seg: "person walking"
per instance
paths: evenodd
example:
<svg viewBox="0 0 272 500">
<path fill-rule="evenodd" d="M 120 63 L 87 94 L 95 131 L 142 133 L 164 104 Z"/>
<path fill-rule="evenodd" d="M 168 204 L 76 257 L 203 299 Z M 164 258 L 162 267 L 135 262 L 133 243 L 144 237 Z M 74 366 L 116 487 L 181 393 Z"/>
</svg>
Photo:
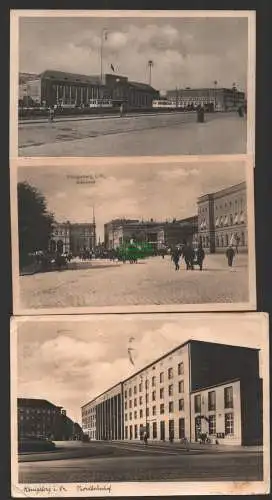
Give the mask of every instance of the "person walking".
<svg viewBox="0 0 272 500">
<path fill-rule="evenodd" d="M 203 263 L 205 256 L 205 252 L 203 248 L 201 243 L 200 243 L 197 249 L 197 264 L 199 265 L 201 272 L 203 268 Z"/>
<path fill-rule="evenodd" d="M 233 259 L 234 259 L 235 252 L 232 246 L 231 246 L 229 247 L 228 247 L 226 251 L 226 255 L 228 263 L 228 266 L 231 267 L 232 267 L 233 263 Z"/>
<path fill-rule="evenodd" d="M 180 255 L 178 251 L 179 250 L 176 250 L 173 255 L 173 261 L 175 265 L 175 269 L 177 272 L 180 268 L 179 263 Z"/>
<path fill-rule="evenodd" d="M 143 441 L 144 439 L 144 444 L 147 445 L 148 443 L 148 439 L 147 432 L 144 432 L 144 436 Z"/>
</svg>

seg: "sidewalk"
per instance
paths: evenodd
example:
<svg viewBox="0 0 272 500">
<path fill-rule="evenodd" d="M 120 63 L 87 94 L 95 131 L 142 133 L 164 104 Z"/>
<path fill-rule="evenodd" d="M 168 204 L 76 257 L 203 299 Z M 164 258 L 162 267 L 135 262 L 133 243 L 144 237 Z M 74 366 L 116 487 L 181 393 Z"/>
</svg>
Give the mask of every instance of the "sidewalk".
<svg viewBox="0 0 272 500">
<path fill-rule="evenodd" d="M 189 443 L 189 448 L 193 450 L 227 452 L 259 452 L 263 453 L 263 445 L 255 445 L 249 446 L 221 444 L 218 445 L 214 444 L 201 444 L 193 442 L 194 443 Z M 185 449 L 185 444 L 178 441 L 171 443 L 168 441 L 162 442 L 164 441 L 156 441 L 148 440 L 148 446 L 160 446 L 184 449 Z M 125 444 L 130 443 L 135 445 L 138 444 L 142 446 L 144 445 L 143 441 L 137 440 L 131 440 L 127 441 L 120 441 L 117 443 L 123 443 Z"/>
</svg>

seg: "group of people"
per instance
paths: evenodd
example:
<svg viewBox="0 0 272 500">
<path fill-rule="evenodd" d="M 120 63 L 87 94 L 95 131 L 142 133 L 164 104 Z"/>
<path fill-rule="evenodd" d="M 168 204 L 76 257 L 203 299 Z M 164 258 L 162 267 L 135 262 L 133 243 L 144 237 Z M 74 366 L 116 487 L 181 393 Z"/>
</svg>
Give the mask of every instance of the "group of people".
<svg viewBox="0 0 272 500">
<path fill-rule="evenodd" d="M 203 266 L 203 262 L 205 258 L 205 252 L 200 242 L 195 252 L 191 245 L 187 243 L 182 247 L 175 248 L 172 252 L 171 258 L 175 265 L 175 269 L 177 272 L 180 268 L 180 259 L 183 257 L 186 265 L 186 270 L 194 270 L 194 266 L 197 264 L 202 272 Z"/>
</svg>

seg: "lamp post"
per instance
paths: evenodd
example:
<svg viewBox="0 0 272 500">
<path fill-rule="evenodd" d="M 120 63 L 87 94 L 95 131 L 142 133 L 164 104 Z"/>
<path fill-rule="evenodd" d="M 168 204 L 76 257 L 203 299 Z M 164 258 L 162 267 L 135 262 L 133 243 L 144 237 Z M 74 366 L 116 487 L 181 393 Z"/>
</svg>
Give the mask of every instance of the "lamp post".
<svg viewBox="0 0 272 500">
<path fill-rule="evenodd" d="M 214 101 L 215 109 L 216 111 L 217 103 L 217 89 L 218 81 L 216 80 L 212 83 L 214 83 Z"/>
<path fill-rule="evenodd" d="M 149 73 L 149 84 L 151 87 L 152 77 L 152 68 L 154 65 L 153 61 L 151 60 L 148 61 Z"/>
<path fill-rule="evenodd" d="M 142 384 L 144 379 L 145 395 L 145 431 L 147 435 L 147 426 L 148 422 L 147 415 L 147 398 L 148 394 L 147 387 L 147 375 L 145 372 L 145 377 L 142 375 L 140 376 Z"/>
</svg>

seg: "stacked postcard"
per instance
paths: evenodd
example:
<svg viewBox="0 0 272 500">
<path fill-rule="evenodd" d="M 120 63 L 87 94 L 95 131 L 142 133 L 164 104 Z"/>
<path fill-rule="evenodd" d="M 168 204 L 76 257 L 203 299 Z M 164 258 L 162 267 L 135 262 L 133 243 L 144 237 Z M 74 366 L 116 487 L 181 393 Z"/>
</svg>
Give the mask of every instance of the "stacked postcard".
<svg viewBox="0 0 272 500">
<path fill-rule="evenodd" d="M 11 19 L 10 173 L 13 283 L 13 317 L 11 321 L 11 491 L 14 498 L 169 496 L 204 494 L 264 494 L 270 492 L 268 315 L 257 311 L 255 260 L 254 194 L 255 102 L 255 11 L 178 11 L 12 10 Z"/>
</svg>

